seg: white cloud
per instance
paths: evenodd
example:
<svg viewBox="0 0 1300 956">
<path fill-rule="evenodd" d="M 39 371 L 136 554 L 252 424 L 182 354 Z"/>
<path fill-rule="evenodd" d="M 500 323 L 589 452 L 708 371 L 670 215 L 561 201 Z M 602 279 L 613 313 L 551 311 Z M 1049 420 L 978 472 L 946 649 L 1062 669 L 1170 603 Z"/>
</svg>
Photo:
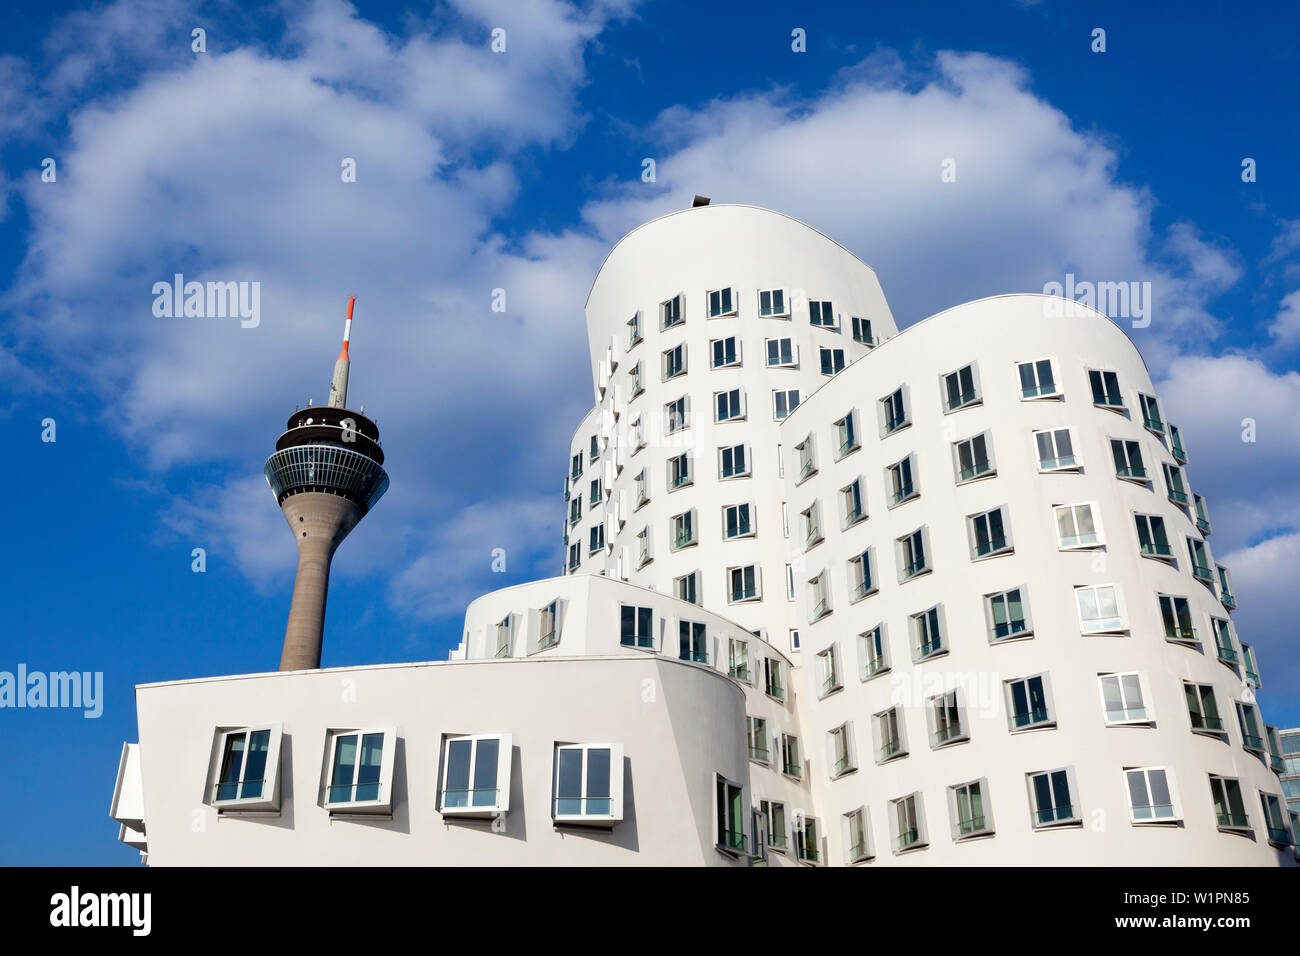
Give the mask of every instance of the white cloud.
<svg viewBox="0 0 1300 956">
<path fill-rule="evenodd" d="M 1291 348 L 1300 343 L 1300 290 L 1296 290 L 1284 296 L 1275 318 L 1269 326 L 1268 330 L 1276 345 L 1282 348 Z"/>
<path fill-rule="evenodd" d="M 1233 619 L 1239 637 L 1254 648 L 1264 683 L 1261 695 L 1266 719 L 1271 719 L 1269 701 L 1285 700 L 1295 712 L 1295 689 L 1300 682 L 1300 658 L 1294 651 L 1297 569 L 1300 565 L 1300 531 L 1269 539 L 1254 546 L 1227 553 L 1222 559 L 1231 569 L 1238 606 Z"/>
</svg>

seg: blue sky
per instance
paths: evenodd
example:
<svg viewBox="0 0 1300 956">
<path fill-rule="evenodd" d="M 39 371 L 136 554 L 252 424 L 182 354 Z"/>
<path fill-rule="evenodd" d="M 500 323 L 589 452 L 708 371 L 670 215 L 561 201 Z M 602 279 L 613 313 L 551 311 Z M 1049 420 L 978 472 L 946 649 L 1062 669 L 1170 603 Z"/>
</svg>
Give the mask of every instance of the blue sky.
<svg viewBox="0 0 1300 956">
<path fill-rule="evenodd" d="M 623 232 L 700 194 L 779 209 L 822 229 L 876 268 L 900 326 L 970 298 L 1079 279 L 1153 282 L 1153 324 L 1133 334 L 1191 454 L 1190 485 L 1210 500 L 1213 555 L 1232 569 L 1241 607 L 1234 620 L 1261 660 L 1264 718 L 1285 727 L 1300 724 L 1300 667 L 1291 608 L 1300 560 L 1300 211 L 1295 180 L 1297 17 L 1292 4 L 1181 4 L 1177 23 L 1128 3 L 822 4 L 454 2 L 416 7 L 324 1 L 247 6 L 125 0 L 101 6 L 7 10 L 0 34 L 0 407 L 10 547 L 4 549 L 0 669 L 103 671 L 105 714 L 91 721 L 75 711 L 1 710 L 2 804 L 21 825 L 0 844 L 0 863 L 134 864 L 106 814 L 121 741 L 135 738 L 135 683 L 276 667 L 296 552 L 259 470 L 289 412 L 309 397 L 325 399 L 347 294 L 358 295 L 351 393 L 380 423 L 393 489 L 336 558 L 323 663 L 333 665 L 441 658 L 458 637 L 464 604 L 481 592 L 559 571 L 562 476 L 569 434 L 592 402 L 582 306 L 597 265 Z M 261 323 L 154 317 L 151 285 L 173 276 L 262 283 Z M 957 183 L 939 184 L 942 159 L 957 160 Z M 491 548 L 506 548 L 507 572 L 490 572 Z M 491 28 L 506 29 L 506 53 L 489 51 Z M 207 572 L 191 572 L 192 548 L 207 549 Z M 492 289 L 507 289 L 507 312 L 490 311 Z M 341 182 L 342 158 L 357 160 L 357 182 Z M 1257 421 L 1257 442 L 1241 442 L 1241 419 Z M 656 159 L 657 182 L 641 181 L 642 159 Z M 205 29 L 207 53 L 191 52 L 193 28 Z M 57 421 L 57 442 L 40 441 L 44 418 Z M 43 158 L 56 160 L 57 181 L 40 181 Z M 806 30 L 807 52 L 791 51 L 792 29 Z M 1257 182 L 1241 181 L 1244 157 L 1257 161 Z M 1090 50 L 1095 27 L 1106 29 L 1106 52 Z"/>
</svg>

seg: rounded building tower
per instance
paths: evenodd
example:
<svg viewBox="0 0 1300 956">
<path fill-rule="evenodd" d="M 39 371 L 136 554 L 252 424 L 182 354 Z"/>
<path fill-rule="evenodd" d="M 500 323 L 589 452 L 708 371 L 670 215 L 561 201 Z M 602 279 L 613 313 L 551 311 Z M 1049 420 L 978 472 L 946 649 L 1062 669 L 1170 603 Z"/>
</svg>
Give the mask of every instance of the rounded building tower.
<svg viewBox="0 0 1300 956">
<path fill-rule="evenodd" d="M 593 284 L 586 308 L 596 404 L 573 435 L 565 487 L 567 509 L 564 530 L 567 573 L 600 573 L 658 590 L 726 615 L 775 644 L 797 650 L 787 537 L 789 520 L 783 501 L 779 451 L 781 423 L 812 391 L 898 330 L 873 270 L 838 244 L 801 222 L 779 213 L 746 205 L 713 205 L 697 197 L 696 206 L 652 221 L 630 232 L 610 251 Z"/>
<path fill-rule="evenodd" d="M 376 423 L 346 406 L 350 359 L 348 353 L 354 298 L 350 297 L 342 349 L 336 364 L 328 406 L 297 409 L 289 418 L 285 431 L 276 442 L 276 452 L 266 461 L 263 472 L 299 545 L 299 560 L 280 667 L 280 671 L 320 668 L 324 616 L 332 557 L 342 541 L 388 489 L 388 481 Z"/>
</svg>

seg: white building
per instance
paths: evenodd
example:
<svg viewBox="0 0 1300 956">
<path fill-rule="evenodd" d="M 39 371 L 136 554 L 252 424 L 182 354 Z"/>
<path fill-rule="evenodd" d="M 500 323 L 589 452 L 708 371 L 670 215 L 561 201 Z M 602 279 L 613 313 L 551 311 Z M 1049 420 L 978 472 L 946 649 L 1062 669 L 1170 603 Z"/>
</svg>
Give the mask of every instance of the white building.
<svg viewBox="0 0 1300 956">
<path fill-rule="evenodd" d="M 1119 327 L 1099 313 L 1040 295 L 1003 296 L 959 306 L 898 332 L 873 271 L 833 241 L 786 216 L 751 207 L 703 205 L 647 223 L 617 243 L 599 272 L 586 305 L 596 405 L 575 431 L 564 488 L 565 576 L 489 593 L 468 608 L 463 641 L 446 662 L 309 670 L 139 686 L 139 743 L 125 747 L 113 808 L 124 838 L 156 864 L 312 863 L 659 864 L 1289 864 L 1295 827 L 1279 788 L 1280 744 L 1254 702 L 1259 668 L 1231 625 L 1230 577 L 1210 558 L 1206 504 L 1190 490 L 1178 430 L 1165 422 L 1141 357 Z"/>
</svg>

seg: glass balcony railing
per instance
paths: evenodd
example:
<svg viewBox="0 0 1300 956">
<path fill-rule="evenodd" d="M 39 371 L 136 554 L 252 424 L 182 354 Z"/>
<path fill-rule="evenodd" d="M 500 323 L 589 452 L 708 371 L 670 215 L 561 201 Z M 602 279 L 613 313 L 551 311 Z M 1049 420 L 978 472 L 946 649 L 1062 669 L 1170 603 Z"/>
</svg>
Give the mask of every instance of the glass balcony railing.
<svg viewBox="0 0 1300 956">
<path fill-rule="evenodd" d="M 1188 457 L 1179 439 L 1175 437 L 1171 447 L 1171 452 L 1176 461 L 1181 465 L 1185 465 L 1188 461 Z"/>
<path fill-rule="evenodd" d="M 1271 826 L 1267 828 L 1268 840 L 1270 843 L 1282 846 L 1290 846 L 1294 843 L 1290 833 L 1286 828 L 1277 828 Z"/>
<path fill-rule="evenodd" d="M 976 400 L 977 395 L 975 391 L 971 390 L 948 398 L 945 405 L 945 411 L 951 411 L 956 410 L 971 404 Z"/>
<path fill-rule="evenodd" d="M 834 766 L 833 773 L 838 775 L 843 773 L 850 768 L 851 762 L 847 756 L 844 756 L 837 759 Z"/>
<path fill-rule="evenodd" d="M 921 642 L 918 646 L 918 660 L 923 659 L 936 653 L 943 649 L 941 639 L 936 637 L 932 639 Z"/>
<path fill-rule="evenodd" d="M 800 779 L 802 775 L 802 771 L 800 765 L 796 762 L 787 762 L 783 765 L 782 772 L 785 774 L 796 779 Z"/>
<path fill-rule="evenodd" d="M 1235 596 L 1231 591 L 1221 587 L 1221 592 L 1220 596 L 1222 604 L 1229 609 L 1236 609 L 1237 603 Z"/>
<path fill-rule="evenodd" d="M 837 689 L 842 686 L 837 676 L 833 675 L 822 680 L 820 696 L 824 697 L 832 691 Z"/>
<path fill-rule="evenodd" d="M 903 576 L 905 579 L 914 577 L 927 569 L 927 564 L 926 559 L 922 558 L 913 561 L 905 566 L 903 570 Z"/>
<path fill-rule="evenodd" d="M 814 863 L 819 862 L 820 858 L 815 843 L 804 841 L 800 841 L 797 846 L 797 855 L 800 860 Z"/>
<path fill-rule="evenodd" d="M 883 657 L 875 657 L 867 660 L 864 669 L 863 675 L 864 679 L 874 676 L 886 669 L 886 663 Z"/>
<path fill-rule="evenodd" d="M 1194 713 L 1190 715 L 1191 725 L 1194 730 L 1201 730 L 1219 733 L 1223 731 L 1223 723 L 1221 718 L 1217 716 L 1208 716 Z"/>
<path fill-rule="evenodd" d="M 971 466 L 960 469 L 960 480 L 964 481 L 969 480 L 991 471 L 991 464 L 987 461 L 977 463 Z"/>
<path fill-rule="evenodd" d="M 1167 498 L 1172 502 L 1181 505 L 1187 505 L 1189 501 L 1188 495 L 1183 491 L 1176 488 L 1169 488 Z"/>
<path fill-rule="evenodd" d="M 1198 517 L 1195 523 L 1198 530 L 1203 534 L 1211 534 L 1211 524 L 1204 518 Z"/>
<path fill-rule="evenodd" d="M 1263 738 L 1256 734 L 1249 733 L 1243 730 L 1242 737 L 1243 743 L 1243 747 L 1248 750 L 1263 752 L 1265 750 Z"/>
<path fill-rule="evenodd" d="M 1013 713 L 1010 718 L 1010 728 L 1014 730 L 1023 729 L 1049 722 L 1049 715 L 1047 709 L 1035 709 L 1029 711 Z"/>
<path fill-rule="evenodd" d="M 886 761 L 902 753 L 901 746 L 901 741 L 897 739 L 886 740 L 883 745 L 877 750 L 877 759 L 882 762 Z"/>
<path fill-rule="evenodd" d="M 1148 479 L 1148 473 L 1144 467 L 1139 466 L 1117 466 L 1116 472 L 1118 477 L 1122 478 L 1144 480 Z"/>
<path fill-rule="evenodd" d="M 1149 719 L 1146 707 L 1134 707 L 1128 708 L 1106 709 L 1106 721 L 1110 723 L 1133 721 L 1141 721 Z"/>
<path fill-rule="evenodd" d="M 1163 421 L 1157 416 L 1143 415 L 1143 423 L 1145 427 L 1157 433 L 1164 434 L 1165 428 Z"/>
<path fill-rule="evenodd" d="M 679 531 L 675 538 L 675 547 L 680 548 L 693 543 L 694 537 L 692 531 Z"/>
<path fill-rule="evenodd" d="M 885 422 L 885 433 L 888 434 L 898 430 L 907 423 L 907 418 L 902 416 L 898 417 L 888 416 Z"/>
<path fill-rule="evenodd" d="M 1279 755 L 1270 753 L 1269 760 L 1270 767 L 1275 773 L 1282 774 L 1286 773 L 1287 767 L 1285 759 Z"/>
<path fill-rule="evenodd" d="M 1238 653 L 1231 647 L 1220 642 L 1216 645 L 1219 660 L 1235 664 L 1239 661 Z"/>
<path fill-rule="evenodd" d="M 1218 826 L 1233 829 L 1250 829 L 1248 819 L 1244 813 L 1240 813 L 1217 810 L 1216 815 Z"/>
<path fill-rule="evenodd" d="M 719 842 L 719 846 L 727 850 L 737 852 L 744 852 L 746 848 L 746 839 L 744 833 L 740 831 L 724 830 L 720 835 Z"/>
<path fill-rule="evenodd" d="M 699 650 L 685 650 L 678 655 L 681 660 L 705 664 L 709 663 L 707 651 Z"/>
<path fill-rule="evenodd" d="M 920 841 L 920 836 L 919 829 L 915 828 L 909 828 L 900 832 L 895 841 L 895 848 L 900 851 L 918 845 Z"/>
<path fill-rule="evenodd" d="M 1095 532 L 1073 535 L 1062 535 L 1059 539 L 1059 548 L 1075 548 L 1092 546 L 1098 544 L 1099 539 Z"/>
<path fill-rule="evenodd" d="M 972 817 L 959 819 L 957 823 L 953 826 L 953 834 L 954 838 L 960 838 L 970 836 L 984 832 L 988 828 L 985 819 L 981 816 L 976 816 Z"/>
<path fill-rule="evenodd" d="M 1040 459 L 1039 464 L 1040 470 L 1051 470 L 1063 468 L 1074 467 L 1078 464 L 1075 456 L 1071 455 L 1056 458 Z"/>
<path fill-rule="evenodd" d="M 975 545 L 974 554 L 977 557 L 988 556 L 1008 549 L 1008 543 L 1006 537 L 1000 537 L 985 541 L 979 542 Z"/>
<path fill-rule="evenodd" d="M 558 640 L 558 636 L 553 630 L 541 636 L 538 642 L 538 650 L 546 649 L 556 644 Z"/>
<path fill-rule="evenodd" d="M 1030 398 L 1043 397 L 1057 394 L 1057 389 L 1055 383 L 1048 383 L 1037 386 L 1022 388 L 1022 398 Z"/>
<path fill-rule="evenodd" d="M 1000 640 L 1012 637 L 1027 630 L 1027 622 L 1022 618 L 999 623 L 994 625 L 992 632 L 994 640 Z"/>
<path fill-rule="evenodd" d="M 245 780 L 243 781 L 225 781 L 217 783 L 214 787 L 213 800 L 215 804 L 228 801 L 262 798 L 265 780 Z"/>
<path fill-rule="evenodd" d="M 1145 806 L 1136 806 L 1131 809 L 1134 821 L 1144 821 L 1173 819 L 1175 815 L 1173 804 L 1154 804 Z"/>
<path fill-rule="evenodd" d="M 1046 825 L 1054 823 L 1071 821 L 1078 818 L 1075 808 L 1069 805 L 1065 805 L 1035 810 L 1034 818 L 1037 825 Z"/>
<path fill-rule="evenodd" d="M 866 858 L 867 854 L 867 847 L 865 843 L 861 841 L 852 845 L 849 850 L 849 857 L 850 861 L 857 861 Z"/>
<path fill-rule="evenodd" d="M 911 497 L 915 492 L 914 486 L 910 483 L 903 486 L 892 495 L 892 503 L 896 505 Z"/>
<path fill-rule="evenodd" d="M 1172 557 L 1172 548 L 1167 544 L 1158 544 L 1149 542 L 1140 544 L 1140 550 L 1143 555 L 1158 557 Z"/>
<path fill-rule="evenodd" d="M 770 751 L 765 747 L 753 746 L 752 744 L 749 748 L 749 754 L 750 758 L 764 763 L 768 763 L 770 759 Z"/>
<path fill-rule="evenodd" d="M 814 462 L 810 459 L 803 462 L 800 469 L 799 476 L 800 480 L 804 479 L 811 475 L 815 470 Z"/>
<path fill-rule="evenodd" d="M 1213 576 L 1208 567 L 1201 565 L 1193 565 L 1191 569 L 1192 575 L 1197 579 L 1207 583 L 1213 583 Z"/>
<path fill-rule="evenodd" d="M 729 669 L 729 676 L 735 679 L 745 682 L 750 682 L 750 672 L 747 663 L 740 663 L 732 665 Z"/>
<path fill-rule="evenodd" d="M 932 744 L 936 746 L 964 737 L 965 735 L 960 725 L 954 724 L 937 729 L 932 736 Z"/>
<path fill-rule="evenodd" d="M 1188 643 L 1198 643 L 1197 635 L 1194 627 L 1185 627 L 1177 626 L 1172 628 L 1166 627 L 1165 636 L 1167 640 Z"/>
<path fill-rule="evenodd" d="M 442 795 L 442 806 L 444 810 L 453 809 L 466 809 L 488 807 L 493 807 L 497 805 L 499 790 L 494 788 L 482 788 L 478 789 L 444 789 Z"/>
<path fill-rule="evenodd" d="M 854 588 L 852 595 L 852 600 L 859 600 L 871 593 L 874 589 L 873 583 L 867 579 L 858 583 Z"/>
<path fill-rule="evenodd" d="M 860 444 L 854 438 L 850 438 L 841 442 L 838 453 L 841 458 L 857 448 Z"/>
</svg>

